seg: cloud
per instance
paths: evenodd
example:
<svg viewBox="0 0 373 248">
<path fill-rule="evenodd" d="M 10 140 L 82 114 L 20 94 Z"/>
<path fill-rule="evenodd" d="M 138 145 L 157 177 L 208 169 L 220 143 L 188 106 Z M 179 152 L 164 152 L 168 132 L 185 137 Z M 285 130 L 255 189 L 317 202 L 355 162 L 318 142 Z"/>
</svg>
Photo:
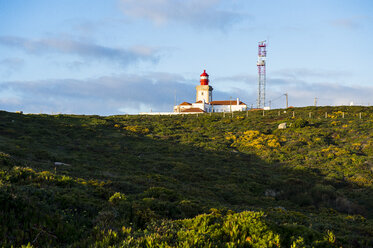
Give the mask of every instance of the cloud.
<svg viewBox="0 0 373 248">
<path fill-rule="evenodd" d="M 8 75 L 15 71 L 16 71 L 23 67 L 24 63 L 24 60 L 20 58 L 6 58 L 2 60 L 0 60 L 0 68 L 2 68 L 5 75 Z"/>
<path fill-rule="evenodd" d="M 121 0 L 122 9 L 125 15 L 135 18 L 142 18 L 147 19 L 158 25 L 167 24 L 171 22 L 176 22 L 185 23 L 198 28 L 212 28 L 224 30 L 236 23 L 241 21 L 247 17 L 243 14 L 239 12 L 220 8 L 222 0 L 141 0 L 143 1 L 135 0 Z"/>
<path fill-rule="evenodd" d="M 253 81 L 253 80 L 257 80 L 257 77 L 255 76 L 243 74 L 238 74 L 240 75 L 237 75 L 221 77 L 216 78 L 215 81 L 220 82 L 232 81 L 237 82 L 242 82 L 249 83 Z"/>
<path fill-rule="evenodd" d="M 317 97 L 319 105 L 348 105 L 351 101 L 358 105 L 368 105 L 373 104 L 371 100 L 371 96 L 373 93 L 373 87 L 361 86 L 356 86 L 342 85 L 334 83 L 306 83 L 305 82 L 301 83 L 293 84 L 286 88 L 289 95 L 289 104 L 297 106 L 304 106 L 313 105 L 314 98 Z"/>
<path fill-rule="evenodd" d="M 318 71 L 299 69 L 288 75 L 286 73 L 281 77 L 281 73 L 277 73 L 277 77 L 273 77 L 267 78 L 266 93 L 266 98 L 267 106 L 271 100 L 271 106 L 277 108 L 283 108 L 285 105 L 285 100 L 284 93 L 288 93 L 289 97 L 289 104 L 295 106 L 309 106 L 314 104 L 314 98 L 317 97 L 319 105 L 348 105 L 351 101 L 358 105 L 368 105 L 373 104 L 371 97 L 373 93 L 373 87 L 368 86 L 340 84 L 332 81 L 331 77 L 345 77 L 350 74 L 334 71 Z M 257 76 L 241 74 L 224 77 L 216 78 L 214 82 L 214 88 L 218 88 L 221 92 L 225 87 L 225 91 L 234 97 L 239 96 L 250 106 L 252 103 L 255 107 L 257 95 L 257 84 L 258 86 Z M 315 78 L 319 78 L 319 82 L 315 82 Z"/>
<path fill-rule="evenodd" d="M 358 21 L 354 18 L 349 19 L 347 18 L 343 18 L 341 19 L 336 19 L 332 21 L 331 20 L 331 25 L 336 27 L 340 27 L 346 29 L 354 30 L 360 28 L 361 26 Z"/>
<path fill-rule="evenodd" d="M 317 70 L 305 68 L 287 68 L 289 69 L 284 69 L 271 72 L 273 73 L 271 74 L 280 77 L 292 79 L 328 79 L 332 78 L 334 79 L 345 78 L 351 76 L 351 73 L 344 71 L 331 70 L 327 70 L 317 69 Z"/>
<path fill-rule="evenodd" d="M 99 114 L 103 115 L 129 113 L 137 113 L 143 111 L 172 111 L 176 94 L 178 103 L 185 101 L 195 101 L 195 87 L 194 82 L 189 81 L 180 75 L 167 73 L 150 73 L 141 76 L 128 74 L 117 76 L 107 76 L 93 79 L 81 80 L 68 79 L 58 80 L 28 81 L 17 81 L 0 83 L 0 95 L 9 100 L 3 101 L 1 107 L 6 110 L 11 111 L 22 110 L 27 113 L 37 113 L 41 112 L 50 113 L 54 113 Z M 226 93 L 216 92 L 222 96 Z"/>
<path fill-rule="evenodd" d="M 171 111 L 177 97 L 176 102 L 180 103 L 184 101 L 193 102 L 195 98 L 195 80 L 189 80 L 179 74 L 150 72 L 143 75 L 126 74 L 81 80 L 71 79 L 55 79 L 36 81 L 22 81 L 0 82 L 0 108 L 9 111 L 21 110 L 27 113 L 54 113 L 97 114 L 104 115 L 130 113 L 147 112 L 151 109 L 155 112 L 162 111 Z M 283 95 L 286 91 L 289 95 L 289 105 L 296 106 L 306 106 L 313 105 L 314 98 L 318 97 L 318 105 L 347 105 L 352 101 L 356 104 L 372 104 L 373 87 L 343 85 L 332 83 L 312 83 L 297 79 L 281 78 L 268 78 L 267 85 L 267 102 L 271 99 L 273 108 L 283 108 L 285 104 L 285 99 Z M 250 106 L 255 106 L 257 90 L 257 81 L 255 76 L 245 75 L 218 78 L 211 83 L 214 88 L 213 95 L 213 100 L 226 100 L 238 97 Z"/>
<path fill-rule="evenodd" d="M 252 75 L 239 74 L 239 75 L 228 76 L 222 77 L 218 77 L 214 79 L 213 84 L 214 89 L 225 92 L 230 95 L 223 100 L 231 99 L 229 97 L 235 98 L 239 98 L 246 101 L 246 104 L 250 105 L 255 103 L 256 93 L 257 77 Z"/>
<path fill-rule="evenodd" d="M 159 51 L 149 47 L 135 47 L 128 49 L 113 48 L 111 47 L 103 46 L 91 43 L 77 41 L 64 39 L 51 39 L 31 40 L 19 37 L 7 36 L 0 36 L 0 45 L 16 48 L 35 55 L 51 53 L 74 55 L 87 59 L 99 61 L 105 60 L 110 61 L 114 61 L 122 65 L 126 66 L 130 64 L 142 61 L 152 62 L 154 63 L 159 60 Z"/>
<path fill-rule="evenodd" d="M 296 106 L 312 106 L 314 103 L 314 97 L 318 98 L 318 105 L 348 105 L 351 101 L 358 105 L 369 105 L 373 104 L 371 97 L 373 93 L 373 87 L 368 86 L 354 85 L 354 86 L 329 82 L 311 83 L 303 80 L 276 78 L 269 78 L 267 82 L 267 101 L 272 100 L 272 107 L 285 107 L 285 100 L 284 93 L 288 93 L 289 97 L 289 105 Z"/>
</svg>

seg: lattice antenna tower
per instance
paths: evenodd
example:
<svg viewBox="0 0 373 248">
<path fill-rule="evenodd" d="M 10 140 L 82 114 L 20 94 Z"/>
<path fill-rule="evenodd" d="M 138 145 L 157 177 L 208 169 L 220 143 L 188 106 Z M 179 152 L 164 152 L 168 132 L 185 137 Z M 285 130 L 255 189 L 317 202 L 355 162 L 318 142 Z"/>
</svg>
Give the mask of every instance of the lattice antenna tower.
<svg viewBox="0 0 373 248">
<path fill-rule="evenodd" d="M 266 92 L 265 94 L 266 86 L 266 66 L 267 46 L 267 41 L 260 41 L 258 44 L 258 58 L 257 62 L 258 72 L 258 90 L 257 107 L 260 108 L 264 108 L 265 106 L 265 102 Z"/>
</svg>

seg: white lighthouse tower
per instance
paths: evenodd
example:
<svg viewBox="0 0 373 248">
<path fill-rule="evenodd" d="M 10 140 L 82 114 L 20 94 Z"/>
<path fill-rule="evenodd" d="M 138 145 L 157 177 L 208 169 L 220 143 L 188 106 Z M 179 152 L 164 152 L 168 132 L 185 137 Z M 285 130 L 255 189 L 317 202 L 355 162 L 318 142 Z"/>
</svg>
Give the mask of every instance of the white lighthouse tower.
<svg viewBox="0 0 373 248">
<path fill-rule="evenodd" d="M 200 76 L 200 85 L 197 85 L 196 88 L 196 102 L 203 101 L 201 102 L 210 103 L 212 100 L 212 92 L 213 88 L 210 86 L 209 85 L 209 76 L 206 72 L 206 70 L 204 70 L 204 71 Z"/>
</svg>

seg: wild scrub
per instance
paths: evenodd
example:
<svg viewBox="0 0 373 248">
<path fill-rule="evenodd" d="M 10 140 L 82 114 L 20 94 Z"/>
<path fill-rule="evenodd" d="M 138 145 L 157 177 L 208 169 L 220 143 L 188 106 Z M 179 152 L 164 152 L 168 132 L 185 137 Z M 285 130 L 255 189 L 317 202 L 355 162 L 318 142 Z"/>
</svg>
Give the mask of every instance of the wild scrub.
<svg viewBox="0 0 373 248">
<path fill-rule="evenodd" d="M 145 134 L 149 133 L 149 129 L 147 128 L 146 128 L 139 126 L 135 125 L 137 126 L 127 126 L 123 127 L 123 129 L 131 132 L 141 134 Z"/>
<path fill-rule="evenodd" d="M 178 247 L 193 246 L 236 247 L 241 245 L 245 247 L 334 247 L 373 247 L 372 159 L 373 154 L 372 127 L 373 108 L 345 107 L 311 107 L 293 109 L 295 117 L 289 112 L 275 110 L 244 113 L 234 113 L 234 117 L 217 113 L 195 116 L 120 116 L 22 115 L 0 112 L 0 246 L 17 247 L 28 244 L 37 247 L 59 246 L 92 247 L 120 246 L 125 247 Z M 278 123 L 288 122 L 290 128 L 278 130 Z M 333 114 L 336 118 L 325 118 L 325 112 Z M 56 160 L 68 164 L 55 166 Z M 358 112 L 363 112 L 361 122 Z M 344 119 L 339 111 L 346 113 Z"/>
</svg>

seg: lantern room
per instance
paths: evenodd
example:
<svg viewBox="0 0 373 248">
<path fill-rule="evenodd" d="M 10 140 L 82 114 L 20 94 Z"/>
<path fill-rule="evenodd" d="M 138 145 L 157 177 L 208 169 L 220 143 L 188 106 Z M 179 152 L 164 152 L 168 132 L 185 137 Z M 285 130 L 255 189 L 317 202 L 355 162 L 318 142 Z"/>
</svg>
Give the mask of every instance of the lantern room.
<svg viewBox="0 0 373 248">
<path fill-rule="evenodd" d="M 200 76 L 200 85 L 208 85 L 209 83 L 209 76 L 206 72 L 206 70 L 204 70 L 202 74 Z"/>
</svg>

